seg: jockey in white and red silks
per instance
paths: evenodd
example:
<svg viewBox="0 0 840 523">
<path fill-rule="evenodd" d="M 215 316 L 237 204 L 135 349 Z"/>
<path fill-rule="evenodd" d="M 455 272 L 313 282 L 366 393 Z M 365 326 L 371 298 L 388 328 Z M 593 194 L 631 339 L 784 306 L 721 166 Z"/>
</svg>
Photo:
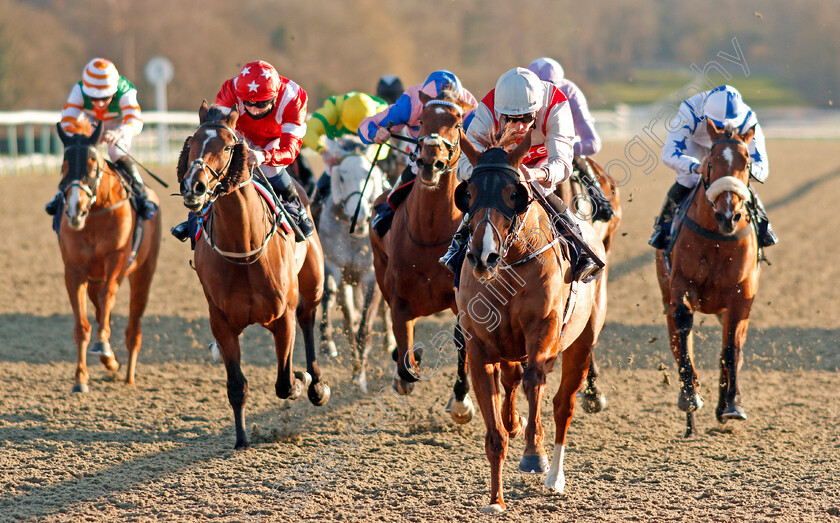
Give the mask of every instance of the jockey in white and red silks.
<svg viewBox="0 0 840 523">
<path fill-rule="evenodd" d="M 557 186 L 571 176 L 574 136 L 574 128 L 568 101 L 564 94 L 551 83 L 542 81 L 530 70 L 517 67 L 506 72 L 499 79 L 495 88 L 484 97 L 469 121 L 466 136 L 480 153 L 485 149 L 478 138 L 496 134 L 503 129 L 513 129 L 517 144 L 531 132 L 531 148 L 520 166 L 521 179 L 546 198 L 556 212 L 557 222 L 571 233 L 576 242 L 585 244 L 574 213 L 553 193 Z M 454 272 L 457 255 L 466 244 L 469 217 L 465 215 L 462 225 L 455 234 L 449 250 L 440 261 Z M 588 248 L 581 251 L 575 271 L 575 279 L 586 280 L 596 277 L 604 263 L 594 259 L 585 252 Z M 468 181 L 472 174 L 473 167 L 468 158 L 462 155 L 458 167 L 458 180 Z"/>
</svg>

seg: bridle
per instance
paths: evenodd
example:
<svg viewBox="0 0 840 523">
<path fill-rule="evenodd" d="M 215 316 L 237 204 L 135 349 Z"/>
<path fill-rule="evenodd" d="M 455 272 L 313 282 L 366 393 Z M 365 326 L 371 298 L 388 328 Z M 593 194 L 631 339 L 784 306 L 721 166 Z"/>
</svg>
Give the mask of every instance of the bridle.
<svg viewBox="0 0 840 523">
<path fill-rule="evenodd" d="M 463 125 L 461 120 L 463 116 L 463 109 L 456 103 L 445 100 L 440 100 L 434 99 L 428 101 L 423 108 L 433 105 L 443 105 L 449 107 L 455 108 L 458 115 L 459 121 L 454 127 L 457 131 L 457 137 L 454 142 L 445 138 L 438 133 L 431 133 L 418 137 L 417 142 L 418 148 L 416 156 L 418 156 L 427 141 L 441 149 L 441 144 L 447 147 L 449 151 L 446 163 L 446 167 L 439 174 L 446 174 L 453 170 L 456 166 L 452 161 L 459 146 L 461 134 L 460 131 Z M 411 160 L 417 161 L 416 157 Z"/>
<path fill-rule="evenodd" d="M 189 164 L 188 171 L 196 169 L 200 170 L 206 174 L 208 174 L 217 182 L 221 182 L 223 178 L 227 173 L 231 164 L 233 156 L 233 149 L 235 145 L 243 141 L 230 127 L 220 122 L 205 122 L 198 127 L 198 131 L 204 128 L 215 128 L 224 130 L 231 134 L 235 140 L 233 144 L 226 144 L 224 150 L 228 152 L 228 158 L 224 167 L 219 171 L 217 171 L 207 164 L 202 157 L 197 158 Z M 219 190 L 220 185 L 217 183 L 214 189 L 214 193 Z M 219 195 L 215 193 L 211 201 L 215 199 Z M 189 139 L 186 144 L 189 146 Z"/>
<path fill-rule="evenodd" d="M 68 150 L 79 149 L 83 149 L 88 153 L 85 157 L 79 156 L 81 160 L 80 165 L 76 166 L 76 170 L 80 171 L 85 173 L 84 177 L 77 178 L 62 187 L 62 198 L 66 201 L 66 190 L 76 187 L 90 197 L 90 206 L 93 206 L 97 200 L 98 189 L 102 179 L 102 165 L 99 157 L 95 155 L 96 163 L 96 171 L 92 174 L 87 171 L 86 161 L 90 156 L 90 151 L 96 147 L 89 145 L 70 145 L 65 148 L 65 157 Z M 93 177 L 93 184 L 84 183 L 83 180 Z M 71 169 L 68 168 L 68 175 Z"/>
<path fill-rule="evenodd" d="M 748 157 L 746 168 L 747 172 L 749 172 L 752 162 L 749 155 L 749 150 L 747 145 L 744 141 L 730 137 L 718 140 L 713 142 L 709 150 L 709 157 L 711 158 L 712 152 L 717 145 L 724 144 L 736 144 L 744 147 L 747 151 L 747 159 Z M 711 185 L 712 165 L 710 159 L 707 163 L 707 167 L 705 175 L 700 177 L 704 188 L 704 192 L 707 194 L 706 199 L 714 208 L 714 203 L 708 197 L 708 191 Z M 749 176 L 746 186 L 748 187 L 749 181 Z"/>
</svg>

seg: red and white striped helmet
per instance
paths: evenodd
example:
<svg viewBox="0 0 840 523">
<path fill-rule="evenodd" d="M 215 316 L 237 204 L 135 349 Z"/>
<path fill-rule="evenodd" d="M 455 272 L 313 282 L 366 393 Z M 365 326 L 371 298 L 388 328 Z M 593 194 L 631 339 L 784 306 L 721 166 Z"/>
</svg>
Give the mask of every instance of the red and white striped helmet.
<svg viewBox="0 0 840 523">
<path fill-rule="evenodd" d="M 116 93 L 120 76 L 115 66 L 111 61 L 101 58 L 94 58 L 85 66 L 82 77 L 82 90 L 85 95 L 92 98 L 105 98 L 111 96 Z"/>
<path fill-rule="evenodd" d="M 277 96 L 280 88 L 280 78 L 278 73 L 272 65 L 264 61 L 255 61 L 245 65 L 235 81 L 236 89 L 236 94 L 239 99 L 245 101 L 262 101 L 271 99 Z"/>
</svg>

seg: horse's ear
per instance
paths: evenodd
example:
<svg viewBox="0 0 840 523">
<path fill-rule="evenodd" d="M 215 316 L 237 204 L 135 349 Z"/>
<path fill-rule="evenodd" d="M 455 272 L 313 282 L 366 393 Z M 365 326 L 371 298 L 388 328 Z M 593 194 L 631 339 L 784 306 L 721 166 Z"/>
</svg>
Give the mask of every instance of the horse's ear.
<svg viewBox="0 0 840 523">
<path fill-rule="evenodd" d="M 706 118 L 706 129 L 709 136 L 712 141 L 716 140 L 717 135 L 720 135 L 721 129 L 716 126 L 711 120 L 710 118 Z"/>
<path fill-rule="evenodd" d="M 421 103 L 421 105 L 425 107 L 426 103 L 433 99 L 432 97 L 422 91 L 419 91 L 418 94 L 419 99 Z"/>
<path fill-rule="evenodd" d="M 471 165 L 475 166 L 478 161 L 479 153 L 473 143 L 467 138 L 465 130 L 462 127 L 460 130 L 460 138 L 459 142 L 462 154 L 466 156 L 469 161 Z"/>
<path fill-rule="evenodd" d="M 202 103 L 198 111 L 200 124 L 202 124 L 205 122 L 209 109 L 206 99 L 203 99 Z"/>
<path fill-rule="evenodd" d="M 92 134 L 90 138 L 90 144 L 95 145 L 98 143 L 102 136 L 104 128 L 104 122 L 99 119 L 97 125 Z"/>
<path fill-rule="evenodd" d="M 465 181 L 460 183 L 456 188 L 454 195 L 454 202 L 457 209 L 464 213 L 467 213 L 469 208 L 469 203 L 470 197 L 468 189 L 468 182 Z"/>
<path fill-rule="evenodd" d="M 746 144 L 748 144 L 753 138 L 755 134 L 756 126 L 758 124 L 754 124 L 747 132 L 739 136 L 740 139 Z"/>
<path fill-rule="evenodd" d="M 476 107 L 475 105 L 469 102 L 464 101 L 460 101 L 456 103 L 461 107 L 462 113 L 463 115 L 467 115 L 467 113 L 468 113 Z"/>
<path fill-rule="evenodd" d="M 184 145 L 179 155 L 177 167 L 176 171 L 178 182 L 182 181 L 186 173 L 189 160 L 190 148 L 189 143 L 192 137 L 192 135 L 185 140 Z"/>
<path fill-rule="evenodd" d="M 236 125 L 239 115 L 238 105 L 234 104 L 225 119 L 226 123 L 231 129 L 235 129 Z"/>
<path fill-rule="evenodd" d="M 64 145 L 66 145 L 68 140 L 69 140 L 69 136 L 67 134 L 64 130 L 60 122 L 59 121 L 56 125 L 57 133 L 61 141 Z"/>
<path fill-rule="evenodd" d="M 512 150 L 505 156 L 507 160 L 513 167 L 518 167 L 531 147 L 531 138 L 533 129 L 529 129 L 523 140 Z"/>
</svg>

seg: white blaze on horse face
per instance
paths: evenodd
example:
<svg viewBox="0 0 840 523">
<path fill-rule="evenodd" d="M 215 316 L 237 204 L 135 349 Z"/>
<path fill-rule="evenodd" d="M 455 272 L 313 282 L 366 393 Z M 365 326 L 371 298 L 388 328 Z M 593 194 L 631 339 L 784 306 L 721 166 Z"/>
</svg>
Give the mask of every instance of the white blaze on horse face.
<svg viewBox="0 0 840 523">
<path fill-rule="evenodd" d="M 73 218 L 77 216 L 79 210 L 80 204 L 80 198 L 81 190 L 79 186 L 74 186 L 70 188 L 69 194 L 66 198 L 66 212 L 69 218 Z"/>
<path fill-rule="evenodd" d="M 488 221 L 485 228 L 482 244 L 482 250 L 480 258 L 483 264 L 487 267 L 487 261 L 490 254 L 498 254 L 498 249 L 493 231 L 493 229 Z"/>
<path fill-rule="evenodd" d="M 726 160 L 728 169 L 731 169 L 733 164 L 734 157 L 733 156 L 732 150 L 729 148 L 724 148 L 722 152 L 722 157 Z"/>
</svg>

